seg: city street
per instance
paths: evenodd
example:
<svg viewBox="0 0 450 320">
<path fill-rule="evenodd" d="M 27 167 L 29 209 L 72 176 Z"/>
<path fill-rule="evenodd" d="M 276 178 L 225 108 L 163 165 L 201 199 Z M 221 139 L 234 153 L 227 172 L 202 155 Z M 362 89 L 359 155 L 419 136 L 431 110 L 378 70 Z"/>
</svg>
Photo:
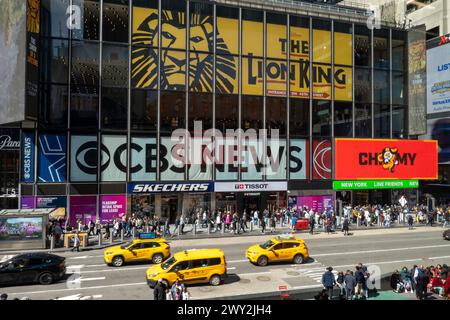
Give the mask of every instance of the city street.
<svg viewBox="0 0 450 320">
<path fill-rule="evenodd" d="M 197 285 L 188 287 L 193 299 L 230 298 L 263 298 L 280 290 L 280 286 L 286 286 L 287 291 L 319 291 L 321 287 L 320 280 L 326 267 L 331 266 L 337 271 L 354 270 L 354 266 L 360 262 L 369 265 L 378 265 L 383 276 L 388 276 L 396 269 L 406 266 L 410 269 L 414 264 L 425 265 L 450 264 L 450 242 L 442 240 L 442 227 L 422 227 L 411 231 L 406 228 L 366 230 L 353 230 L 353 235 L 346 237 L 341 233 L 331 234 L 301 235 L 309 247 L 311 260 L 301 266 L 287 263 L 258 267 L 251 264 L 245 258 L 245 251 L 250 245 L 263 242 L 271 237 L 271 235 L 215 239 L 179 240 L 171 242 L 172 254 L 181 250 L 197 248 L 221 248 L 225 251 L 229 277 L 222 286 Z M 79 271 L 79 275 L 72 275 L 68 280 L 47 286 L 37 285 L 1 288 L 0 292 L 8 294 L 12 299 L 26 297 L 33 299 L 47 299 L 60 298 L 79 294 L 97 299 L 149 300 L 153 298 L 153 293 L 146 284 L 145 271 L 150 264 L 133 264 L 120 268 L 108 267 L 103 262 L 103 250 L 91 250 L 78 253 L 57 253 L 65 257 L 69 274 Z M 0 254 L 0 261 L 5 255 Z"/>
</svg>

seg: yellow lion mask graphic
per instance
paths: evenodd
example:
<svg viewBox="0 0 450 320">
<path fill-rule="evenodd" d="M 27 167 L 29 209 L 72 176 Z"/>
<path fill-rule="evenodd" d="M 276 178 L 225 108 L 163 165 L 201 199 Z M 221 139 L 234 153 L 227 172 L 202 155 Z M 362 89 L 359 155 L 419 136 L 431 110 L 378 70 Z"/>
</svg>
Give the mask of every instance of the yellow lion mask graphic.
<svg viewBox="0 0 450 320">
<path fill-rule="evenodd" d="M 133 86 L 137 88 L 147 88 L 156 89 L 158 85 L 158 59 L 160 64 L 160 90 L 185 90 L 186 72 L 188 74 L 190 90 L 196 92 L 213 92 L 214 57 L 210 53 L 214 51 L 214 20 L 212 16 L 205 16 L 194 13 L 190 13 L 190 34 L 189 39 L 190 53 L 188 66 L 185 49 L 186 43 L 186 13 L 163 10 L 161 16 L 161 45 L 160 54 L 158 58 L 158 37 L 159 29 L 157 13 L 150 14 L 141 21 L 135 21 L 138 25 L 137 30 L 133 35 L 132 66 L 132 75 Z M 237 76 L 237 69 L 234 59 L 231 57 L 227 46 L 217 29 L 216 36 L 216 92 L 221 93 L 231 93 L 235 92 L 234 81 Z"/>
<path fill-rule="evenodd" d="M 378 162 L 383 165 L 382 166 L 383 168 L 388 170 L 393 173 L 395 166 L 399 163 L 397 159 L 398 154 L 398 150 L 399 149 L 395 148 L 386 147 L 378 156 Z"/>
</svg>

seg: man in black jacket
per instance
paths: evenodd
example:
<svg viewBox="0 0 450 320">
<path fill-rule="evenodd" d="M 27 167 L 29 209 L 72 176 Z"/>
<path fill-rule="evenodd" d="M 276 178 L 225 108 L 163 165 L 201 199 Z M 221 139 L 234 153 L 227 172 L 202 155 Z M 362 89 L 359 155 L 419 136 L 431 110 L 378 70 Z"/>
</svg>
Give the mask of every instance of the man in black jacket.
<svg viewBox="0 0 450 320">
<path fill-rule="evenodd" d="M 417 292 L 416 292 L 419 299 L 422 300 L 426 299 L 427 297 L 427 283 L 428 285 L 430 279 L 426 272 L 425 268 L 422 268 L 419 272 L 419 274 L 417 278 L 417 284 L 416 288 Z"/>
<path fill-rule="evenodd" d="M 163 282 L 162 283 L 162 279 L 159 279 L 157 283 L 154 288 L 154 300 L 166 300 L 166 293 L 165 295 L 166 288 Z"/>
<path fill-rule="evenodd" d="M 357 286 L 356 293 L 356 299 L 359 299 L 360 295 L 363 296 L 362 293 L 365 283 L 365 277 L 364 272 L 360 266 L 356 266 L 356 268 L 355 277 Z"/>
</svg>

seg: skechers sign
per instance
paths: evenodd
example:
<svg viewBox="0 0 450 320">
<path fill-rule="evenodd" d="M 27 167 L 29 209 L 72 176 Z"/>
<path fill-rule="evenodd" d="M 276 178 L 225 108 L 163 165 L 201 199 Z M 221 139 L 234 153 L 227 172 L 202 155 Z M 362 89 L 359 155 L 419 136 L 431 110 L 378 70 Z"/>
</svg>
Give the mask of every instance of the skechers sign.
<svg viewBox="0 0 450 320">
<path fill-rule="evenodd" d="M 33 132 L 29 132 L 23 131 L 22 135 L 21 166 L 21 181 L 25 183 L 34 183 L 34 169 L 35 147 L 35 138 Z"/>
<path fill-rule="evenodd" d="M 335 144 L 335 180 L 342 180 L 381 179 L 416 179 L 433 180 L 437 179 L 437 167 L 438 163 L 437 156 L 437 141 L 433 140 L 386 140 L 376 139 L 372 140 L 364 139 L 336 139 Z"/>
<path fill-rule="evenodd" d="M 158 184 L 154 183 L 150 184 L 128 184 L 128 193 L 132 193 L 136 194 L 143 193 L 154 193 L 177 192 L 213 192 L 213 184 L 208 182 L 204 183 L 178 183 Z"/>
</svg>

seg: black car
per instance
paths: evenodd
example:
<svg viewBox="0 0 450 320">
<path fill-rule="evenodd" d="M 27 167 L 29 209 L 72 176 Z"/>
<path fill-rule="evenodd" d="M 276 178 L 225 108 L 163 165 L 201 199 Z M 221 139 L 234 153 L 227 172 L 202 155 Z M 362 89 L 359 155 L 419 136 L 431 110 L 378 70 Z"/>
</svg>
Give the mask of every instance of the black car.
<svg viewBox="0 0 450 320">
<path fill-rule="evenodd" d="M 0 263 L 0 286 L 5 285 L 17 285 L 29 283 L 38 283 L 43 285 L 47 285 L 59 280 L 65 276 L 66 272 L 65 258 L 56 255 L 45 253 L 28 253 L 15 256 L 10 259 Z"/>
<path fill-rule="evenodd" d="M 450 229 L 449 229 L 443 232 L 443 238 L 446 240 L 450 240 Z"/>
</svg>

